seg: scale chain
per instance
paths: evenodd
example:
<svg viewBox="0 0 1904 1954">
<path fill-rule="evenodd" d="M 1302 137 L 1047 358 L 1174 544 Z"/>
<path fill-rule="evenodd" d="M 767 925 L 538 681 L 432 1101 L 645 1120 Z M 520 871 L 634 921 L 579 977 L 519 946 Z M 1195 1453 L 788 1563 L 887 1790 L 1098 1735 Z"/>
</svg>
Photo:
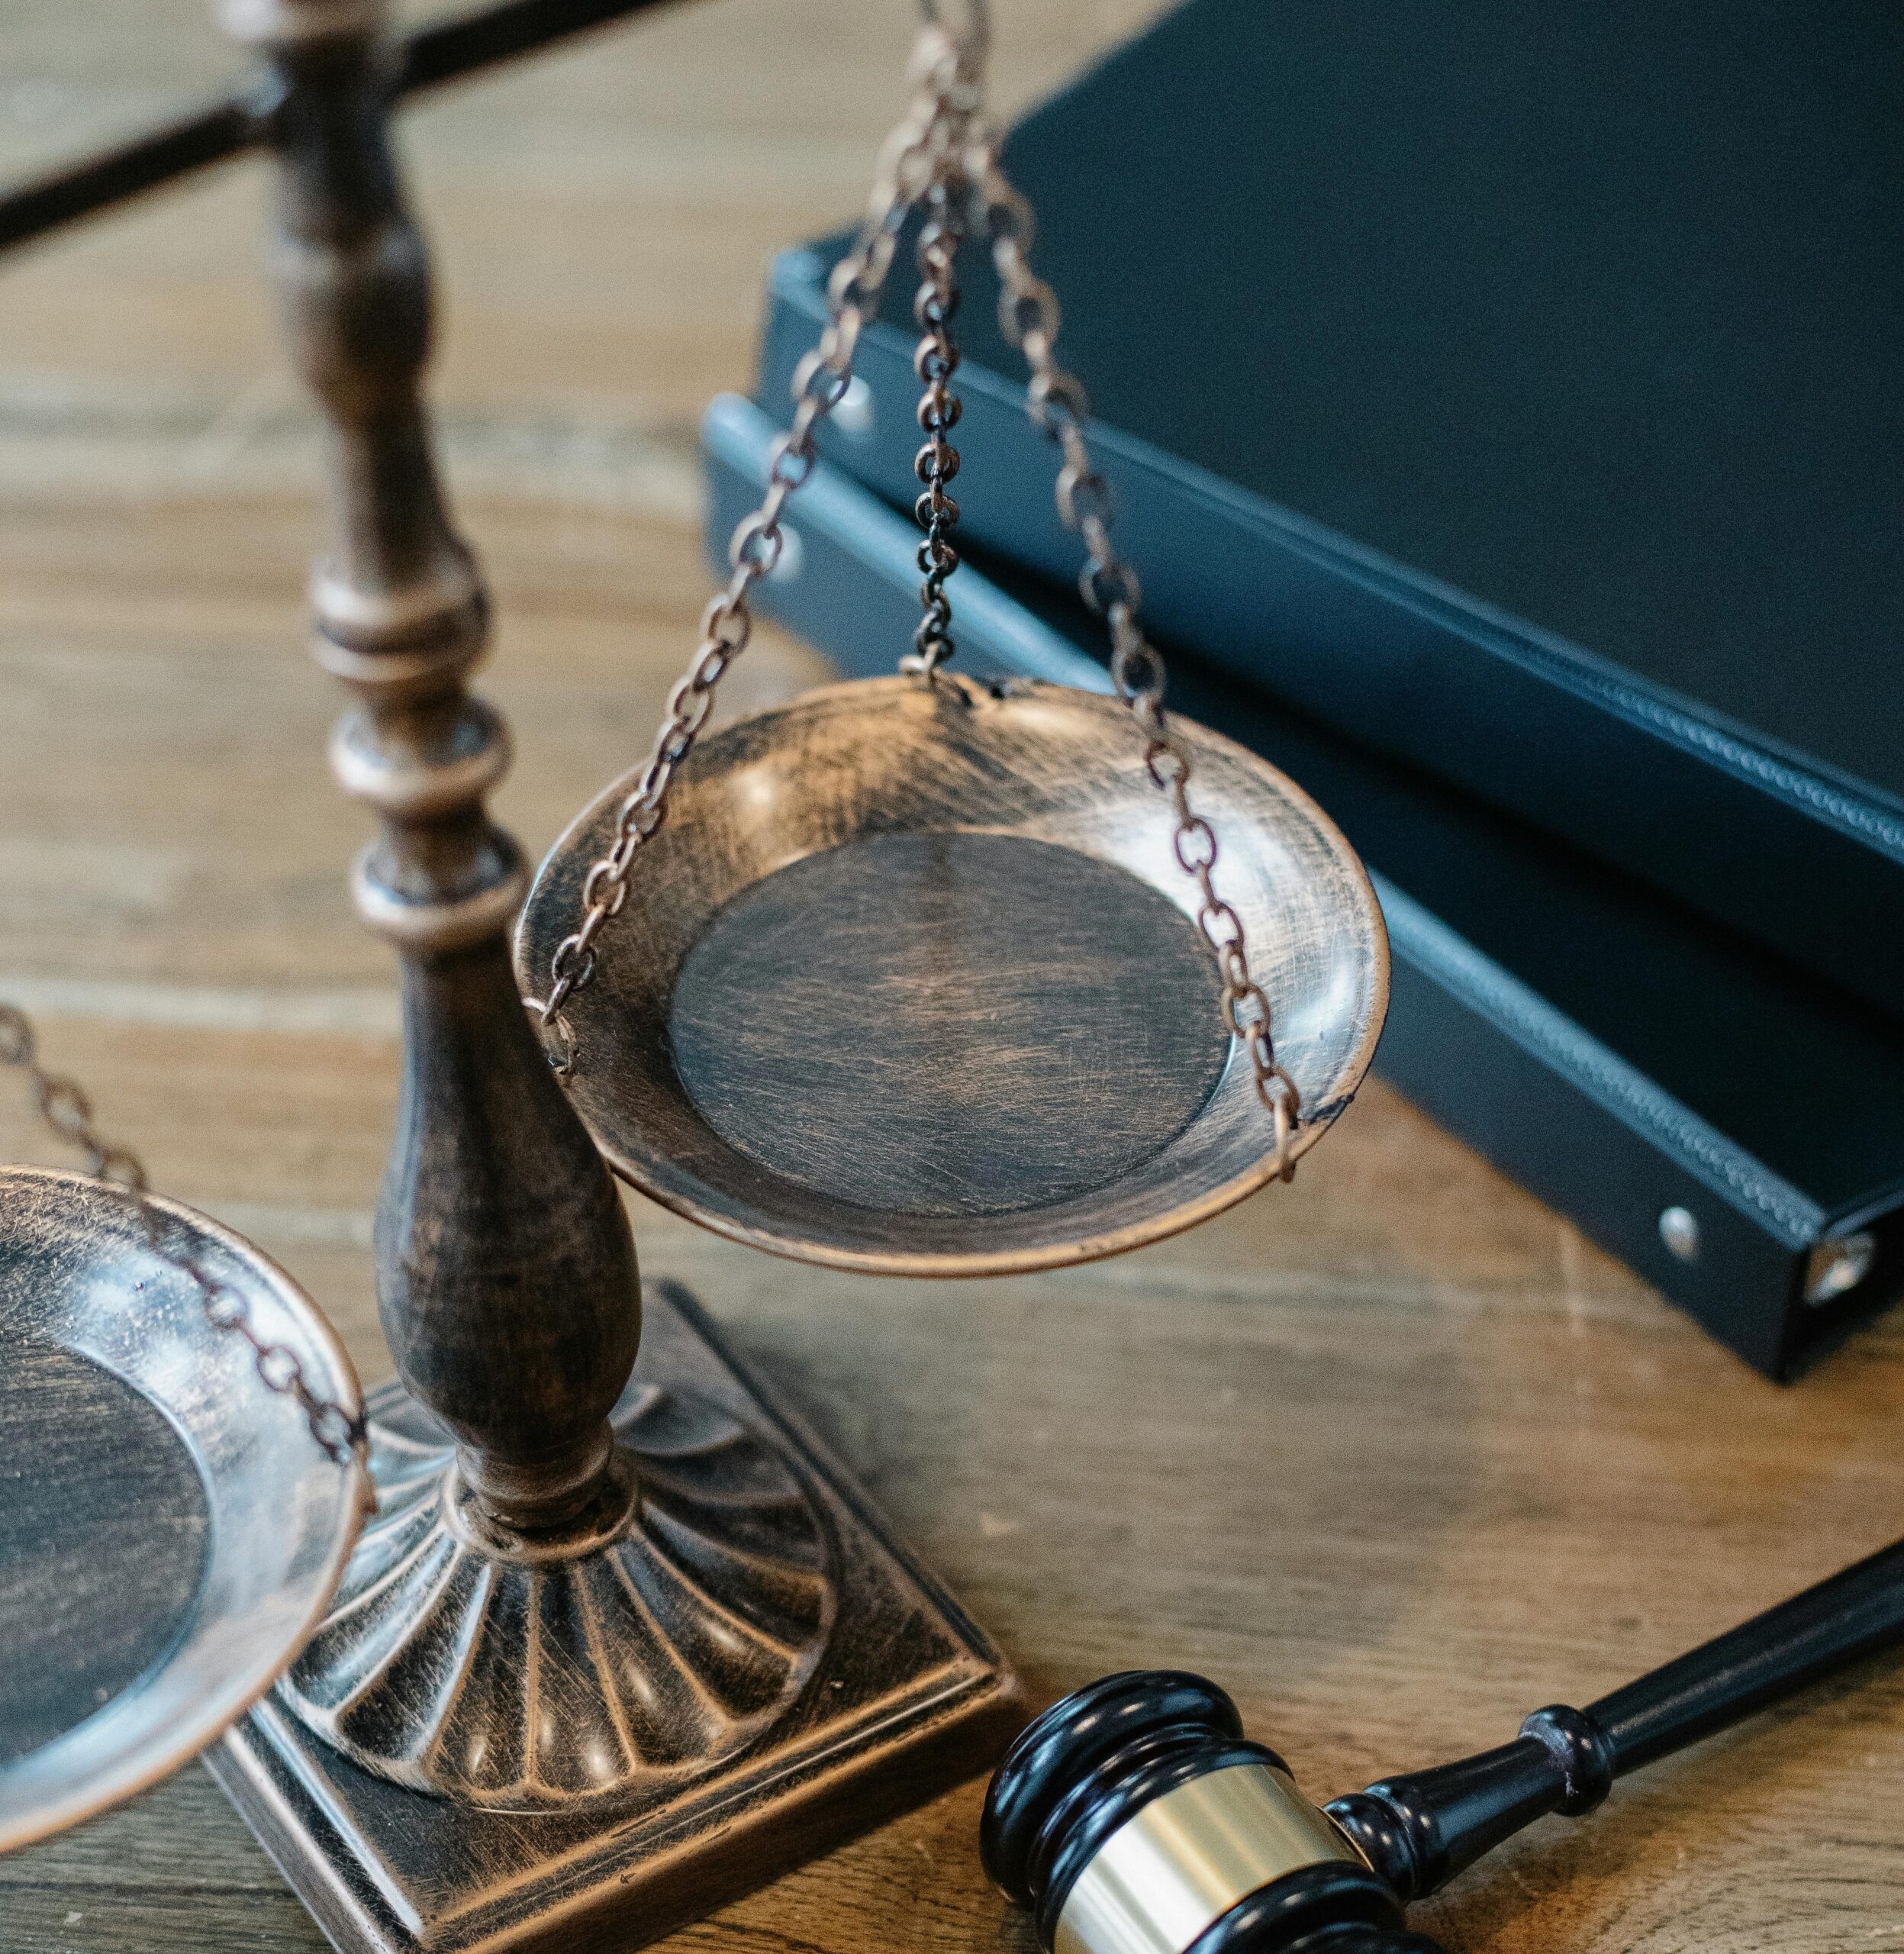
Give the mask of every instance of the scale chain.
<svg viewBox="0 0 1904 1954">
<path fill-rule="evenodd" d="M 1145 736 L 1146 773 L 1172 804 L 1175 859 L 1199 888 L 1198 925 L 1218 964 L 1223 1024 L 1248 1053 L 1255 1093 L 1273 1120 L 1278 1178 L 1293 1178 L 1300 1091 L 1274 1053 L 1270 1002 L 1251 969 L 1242 917 L 1216 888 L 1217 836 L 1188 796 L 1192 762 L 1165 714 L 1165 662 L 1139 625 L 1139 578 L 1110 541 L 1110 485 L 1094 467 L 1082 430 L 1089 406 L 1081 384 L 1055 357 L 1059 310 L 1055 293 L 1030 269 L 1033 213 L 998 164 L 997 139 L 980 116 L 985 10 L 975 4 L 963 37 L 941 24 L 937 0 L 925 0 L 928 21 L 914 47 L 915 102 L 883 149 L 866 217 L 854 245 L 829 277 L 827 328 L 794 370 L 793 420 L 770 452 L 766 496 L 734 531 L 728 550 L 733 576 L 704 614 L 701 648 L 674 689 L 649 759 L 617 814 L 615 843 L 583 879 L 582 923 L 552 953 L 547 996 L 524 1000 L 555 1044 L 551 1062 L 565 1079 L 573 1072 L 576 1046 L 562 1007 L 593 978 L 599 933 L 624 907 L 634 856 L 665 820 L 669 786 L 709 718 L 718 681 L 751 637 L 750 590 L 778 563 L 784 508 L 817 463 L 816 430 L 847 392 L 859 337 L 875 317 L 904 221 L 922 202 L 932 211 L 918 246 L 923 282 L 914 310 L 923 333 L 914 364 L 926 389 L 918 414 L 927 438 L 914 463 L 924 488 L 914 511 L 921 525 L 922 621 L 904 669 L 930 679 L 953 650 L 944 584 L 959 561 L 946 534 L 958 519 L 957 505 L 945 492 L 958 465 L 947 437 L 960 408 L 946 389 L 958 358 L 949 330 L 958 298 L 952 272 L 968 201 L 982 220 L 1000 281 L 1000 324 L 1030 369 L 1026 401 L 1032 420 L 1062 450 L 1055 495 L 1061 520 L 1083 540 L 1087 556 L 1078 583 L 1085 602 L 1107 622 L 1113 687 Z"/>
<path fill-rule="evenodd" d="M 749 642 L 753 624 L 748 598 L 754 583 L 774 571 L 784 543 L 781 519 L 788 498 L 805 482 L 817 460 L 816 432 L 851 385 L 857 341 L 877 314 L 901 227 L 968 140 L 978 98 L 970 74 L 971 47 L 931 20 L 917 37 L 911 66 L 915 98 L 882 149 L 866 214 L 853 247 L 834 267 L 826 288 L 829 321 L 817 346 L 801 360 L 792 379 L 794 414 L 769 456 L 768 490 L 759 506 L 736 527 L 729 547 L 731 578 L 703 614 L 701 646 L 668 698 L 666 716 L 635 788 L 618 810 L 614 845 L 590 867 L 582 888 L 582 921 L 553 952 L 547 996 L 524 1000 L 553 1043 L 550 1062 L 565 1080 L 573 1072 L 575 1040 L 562 1008 L 594 976 L 598 934 L 624 906 L 633 858 L 664 822 L 670 785 L 710 717 L 719 679 Z"/>
<path fill-rule="evenodd" d="M 999 321 L 1004 336 L 1022 354 L 1029 370 L 1026 408 L 1036 426 L 1059 447 L 1062 458 L 1055 488 L 1058 512 L 1066 527 L 1081 536 L 1087 553 L 1078 585 L 1087 606 L 1105 619 L 1111 643 L 1110 673 L 1116 692 L 1145 736 L 1145 766 L 1152 782 L 1170 798 L 1177 824 L 1172 845 L 1178 863 L 1197 882 L 1201 899 L 1197 921 L 1216 959 L 1223 985 L 1220 1006 L 1224 1025 L 1248 1051 L 1256 1095 L 1274 1120 L 1279 1179 L 1293 1178 L 1293 1142 L 1300 1117 L 1300 1095 L 1293 1079 L 1275 1058 L 1269 1000 L 1252 972 L 1242 917 L 1219 893 L 1213 876 L 1219 853 L 1215 830 L 1190 801 L 1190 756 L 1172 732 L 1164 708 L 1166 666 L 1139 624 L 1140 587 L 1135 569 L 1117 553 L 1109 534 L 1113 501 L 1108 482 L 1095 469 L 1083 430 L 1091 410 L 1082 384 L 1055 356 L 1060 310 L 1055 292 L 1032 271 L 1029 256 L 1036 224 L 1029 203 L 1004 176 L 993 132 L 975 122 L 973 140 L 963 161 L 1000 279 Z"/>
<path fill-rule="evenodd" d="M 915 474 L 925 487 L 914 503 L 915 519 L 925 533 L 917 550 L 923 615 L 913 638 L 913 652 L 900 660 L 901 672 L 931 679 L 956 649 L 950 630 L 952 610 L 944 586 L 961 560 L 949 534 L 959 520 L 958 506 L 945 489 L 959 470 L 960 456 L 948 437 L 961 418 L 963 404 L 949 389 L 961 357 L 951 332 L 960 296 L 955 279 L 956 255 L 963 240 L 966 184 L 955 163 L 936 173 L 926 196 L 927 217 L 917 240 L 917 260 L 922 278 L 913 309 L 923 335 L 914 352 L 914 369 L 924 389 L 916 415 L 927 438 L 914 459 Z"/>
<path fill-rule="evenodd" d="M 367 1417 L 361 1412 L 353 1417 L 337 1402 L 321 1398 L 311 1389 L 296 1352 L 264 1340 L 251 1322 L 249 1301 L 229 1285 L 207 1270 L 196 1256 L 167 1245 L 163 1217 L 150 1200 L 147 1173 L 136 1154 L 99 1135 L 89 1098 L 75 1080 L 48 1071 L 40 1063 L 34 1029 L 23 1011 L 0 1003 L 0 1064 L 21 1071 L 28 1081 L 40 1118 L 52 1132 L 83 1153 L 92 1177 L 114 1186 L 126 1198 L 137 1217 L 147 1246 L 194 1282 L 205 1318 L 216 1331 L 239 1335 L 250 1345 L 258 1376 L 270 1391 L 293 1400 L 304 1413 L 314 1440 L 335 1463 L 345 1467 L 368 1449 Z"/>
</svg>

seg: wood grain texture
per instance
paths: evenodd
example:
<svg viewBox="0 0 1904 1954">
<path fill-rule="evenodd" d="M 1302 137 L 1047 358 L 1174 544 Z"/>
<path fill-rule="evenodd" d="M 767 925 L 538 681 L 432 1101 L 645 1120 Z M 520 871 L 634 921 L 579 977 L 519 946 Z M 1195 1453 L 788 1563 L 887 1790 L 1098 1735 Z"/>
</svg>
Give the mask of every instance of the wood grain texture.
<svg viewBox="0 0 1904 1954">
<path fill-rule="evenodd" d="M 1004 1644 L 1039 1700 L 1124 1663 L 1184 1662 L 1221 1679 L 1318 1797 L 1507 1737 L 1529 1703 L 1593 1695 L 1898 1533 L 1904 1511 L 1904 1321 L 1878 1324 L 1790 1391 L 1758 1380 L 1612 1262 L 1376 1085 L 1289 1187 L 1135 1257 L 1053 1275 L 955 1287 L 830 1275 L 746 1252 L 634 1203 L 645 1269 L 684 1278 L 817 1424 L 913 1544 Z M 322 762 L 333 692 L 299 646 L 319 459 L 309 420 L 280 365 L 256 260 L 260 174 L 250 166 L 11 266 L 0 324 L 0 972 L 34 980 L 50 1058 L 83 1072 L 110 1123 L 147 1153 L 158 1185 L 224 1216 L 284 1260 L 337 1317 L 368 1378 L 388 1375 L 372 1298 L 369 1229 L 398 1086 L 391 962 L 354 924 L 339 872 L 364 833 Z M 483 683 L 511 715 L 519 763 L 494 804 L 536 856 L 588 797 L 643 752 L 706 595 L 694 513 L 692 419 L 716 388 L 748 385 L 765 256 L 856 208 L 911 18 L 848 0 L 710 0 L 416 111 L 403 138 L 446 305 L 438 386 L 448 469 L 498 600 L 498 655 Z M 1536 1827 L 1419 1915 L 1457 1954 L 1896 1954 L 1904 1947 L 1904 1676 L 1874 1670 L 1624 1785 L 1587 1823 Z M 0 1862 L 0 1943 L 21 1954 L 322 1954 L 319 1933 L 209 1779 L 188 1769 L 121 1813 Z M 672 1938 L 676 1954 L 1028 1954 L 1029 1936 L 978 1874 L 972 1785 Z M 22 166 L 161 108 L 229 71 L 196 0 L 7 0 L 4 140 Z M 1149 11 L 1142 0 L 1020 0 L 1000 11 L 1000 79 L 1022 102 Z M 729 714 L 788 697 L 822 670 L 803 648 L 764 630 L 723 685 Z M 0 1153 L 49 1158 L 20 1106 L 0 1098 Z"/>
</svg>

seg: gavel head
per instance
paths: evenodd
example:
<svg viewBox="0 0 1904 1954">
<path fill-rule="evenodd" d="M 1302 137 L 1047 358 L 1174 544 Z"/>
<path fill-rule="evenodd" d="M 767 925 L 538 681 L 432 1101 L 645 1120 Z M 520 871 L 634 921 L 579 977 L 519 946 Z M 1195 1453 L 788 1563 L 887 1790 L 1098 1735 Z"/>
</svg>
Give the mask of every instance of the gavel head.
<svg viewBox="0 0 1904 1954">
<path fill-rule="evenodd" d="M 1190 1673 L 1156 1671 L 1117 1674 L 1090 1685 L 1055 1704 L 1021 1734 L 993 1778 L 981 1823 L 981 1852 L 987 1874 L 1011 1899 L 1033 1910 L 1039 1942 L 1054 1954 L 1442 1954 L 1436 1943 L 1403 1930 L 1402 1902 L 1332 1819 L 1300 1792 L 1280 1756 L 1244 1738 L 1235 1704 L 1214 1684 Z"/>
</svg>

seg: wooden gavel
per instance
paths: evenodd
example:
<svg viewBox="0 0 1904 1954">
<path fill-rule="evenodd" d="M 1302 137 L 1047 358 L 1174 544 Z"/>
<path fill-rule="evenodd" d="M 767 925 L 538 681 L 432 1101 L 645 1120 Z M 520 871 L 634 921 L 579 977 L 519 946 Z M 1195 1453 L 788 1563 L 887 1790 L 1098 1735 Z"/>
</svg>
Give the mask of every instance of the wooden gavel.
<svg viewBox="0 0 1904 1954">
<path fill-rule="evenodd" d="M 1432 1893 L 1499 1843 L 1550 1812 L 1577 1818 L 1602 1802 L 1616 1778 L 1703 1738 L 1904 1635 L 1904 1541 L 1899 1542 L 1582 1709 L 1557 1704 L 1533 1712 L 1513 1742 L 1442 1766 L 1389 1778 L 1319 1807 L 1306 1799 L 1275 1752 L 1244 1739 L 1236 1705 L 1214 1683 L 1183 1672 L 1132 1672 L 1104 1678 L 1061 1700 L 1022 1733 L 993 1778 L 981 1823 L 985 1869 L 1010 1898 L 1034 1910 L 1039 1941 L 1054 1954 L 1444 1954 L 1437 1943 L 1404 1930 L 1406 1905 Z"/>
</svg>

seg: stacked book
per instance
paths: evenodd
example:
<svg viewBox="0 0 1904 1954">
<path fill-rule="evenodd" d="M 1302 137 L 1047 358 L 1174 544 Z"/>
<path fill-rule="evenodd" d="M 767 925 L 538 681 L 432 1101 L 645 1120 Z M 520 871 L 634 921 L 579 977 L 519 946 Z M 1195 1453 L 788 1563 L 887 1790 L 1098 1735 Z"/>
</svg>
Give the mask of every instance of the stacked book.
<svg viewBox="0 0 1904 1954">
<path fill-rule="evenodd" d="M 1783 1378 L 1895 1293 L 1904 1264 L 1904 104 L 1892 81 L 1904 52 L 1890 8 L 1571 4 L 1529 11 L 1497 0 L 1265 8 L 1260 0 L 1191 0 L 1016 128 L 1005 163 L 1040 214 L 1034 263 L 1065 303 L 1060 347 L 1093 398 L 1095 446 L 1181 708 L 1252 746 L 1318 797 L 1376 875 L 1394 949 L 1394 1000 L 1377 1066 L 1406 1095 L 1654 1282 L 1756 1366 Z M 1076 595 L 1078 548 L 1052 503 L 1053 451 L 1025 418 L 1022 367 L 995 325 L 996 289 L 977 250 L 962 266 L 960 570 L 954 591 L 962 663 L 1103 687 L 1102 628 Z M 856 673 L 891 671 L 917 617 L 913 336 L 896 323 L 870 331 L 762 605 Z M 757 499 L 795 364 L 823 324 L 830 240 L 775 265 L 756 400 L 718 401 L 704 424 L 714 540 Z"/>
</svg>

